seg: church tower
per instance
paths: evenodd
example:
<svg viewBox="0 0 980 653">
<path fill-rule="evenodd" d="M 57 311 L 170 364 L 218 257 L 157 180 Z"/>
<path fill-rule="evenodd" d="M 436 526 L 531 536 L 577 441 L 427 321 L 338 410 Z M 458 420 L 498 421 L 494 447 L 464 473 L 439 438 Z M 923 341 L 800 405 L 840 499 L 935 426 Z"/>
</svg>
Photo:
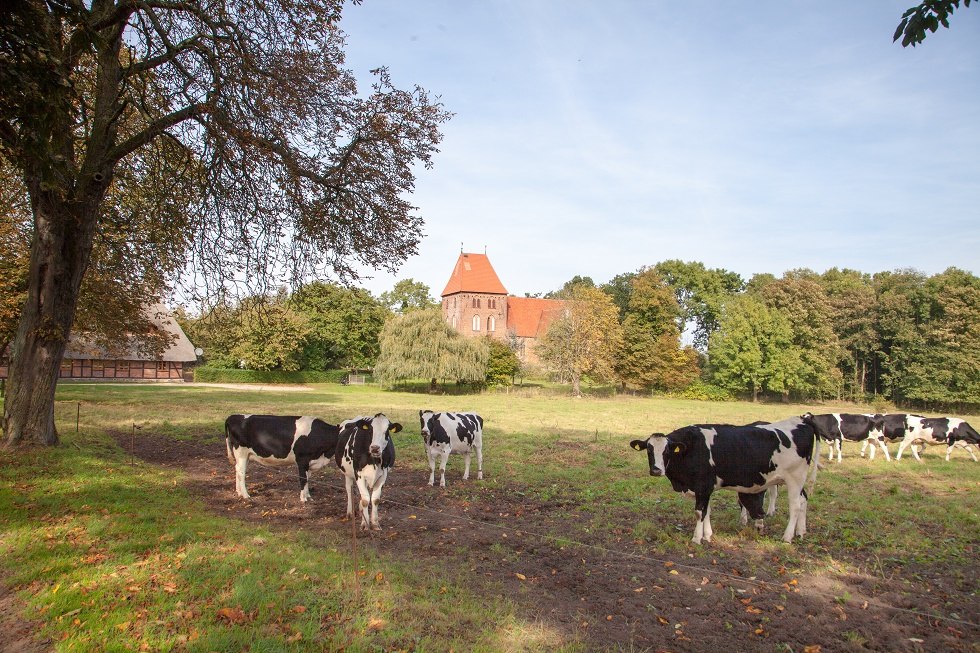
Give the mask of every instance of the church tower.
<svg viewBox="0 0 980 653">
<path fill-rule="evenodd" d="M 507 318 L 507 292 L 485 254 L 478 254 L 461 252 L 455 266 L 451 277 L 441 295 L 443 316 L 449 326 L 468 337 L 490 336 L 502 340 L 506 338 Z"/>
</svg>

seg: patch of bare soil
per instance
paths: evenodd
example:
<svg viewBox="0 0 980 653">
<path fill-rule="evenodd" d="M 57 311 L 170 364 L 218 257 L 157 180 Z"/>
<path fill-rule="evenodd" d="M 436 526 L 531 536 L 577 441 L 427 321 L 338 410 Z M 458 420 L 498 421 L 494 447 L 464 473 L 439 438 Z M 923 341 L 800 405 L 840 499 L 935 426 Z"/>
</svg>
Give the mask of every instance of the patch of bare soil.
<svg viewBox="0 0 980 653">
<path fill-rule="evenodd" d="M 37 635 L 38 625 L 23 618 L 23 604 L 0 577 L 0 653 L 48 653 L 54 650 L 52 643 Z"/>
<path fill-rule="evenodd" d="M 603 511 L 601 506 L 536 500 L 535 494 L 513 483 L 468 480 L 466 499 L 456 497 L 451 490 L 427 487 L 428 473 L 397 466 L 384 488 L 380 534 L 358 536 L 358 544 L 381 555 L 398 557 L 432 573 L 462 573 L 460 582 L 493 595 L 506 594 L 527 619 L 584 641 L 590 650 L 717 651 L 727 652 L 790 650 L 796 652 L 880 651 L 899 652 L 980 652 L 980 604 L 977 600 L 976 569 L 906 568 L 899 573 L 854 574 L 814 568 L 801 573 L 786 569 L 787 562 L 753 544 L 690 546 L 686 557 L 660 553 L 632 531 L 643 515 Z M 233 473 L 222 442 L 200 445 L 143 432 L 138 455 L 148 463 L 182 470 L 193 490 L 218 514 L 289 529 L 351 529 L 343 520 L 346 500 L 340 475 L 332 467 L 313 474 L 314 503 L 301 505 L 296 474 L 250 464 L 247 478 L 251 503 L 235 497 Z M 671 518 L 683 527 L 669 537 L 690 538 L 694 510 Z M 831 556 L 872 570 L 873 559 L 857 561 L 848 550 L 830 551 Z M 460 461 L 452 461 L 446 478 L 449 485 L 460 484 Z M 716 531 L 729 517 L 734 524 L 738 514 L 733 509 L 716 511 Z M 119 434 L 120 445 L 128 449 L 127 434 Z M 781 528 L 765 537 L 778 538 Z"/>
</svg>

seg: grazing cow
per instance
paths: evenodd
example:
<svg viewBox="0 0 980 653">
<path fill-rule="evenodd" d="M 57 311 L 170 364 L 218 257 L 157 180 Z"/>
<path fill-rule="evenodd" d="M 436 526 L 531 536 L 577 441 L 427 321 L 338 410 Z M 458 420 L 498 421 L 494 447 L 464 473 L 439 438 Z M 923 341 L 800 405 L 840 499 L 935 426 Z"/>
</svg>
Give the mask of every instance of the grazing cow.
<svg viewBox="0 0 980 653">
<path fill-rule="evenodd" d="M 235 414 L 228 417 L 225 422 L 226 446 L 229 460 L 236 468 L 236 492 L 242 498 L 249 499 L 245 481 L 248 462 L 250 458 L 264 466 L 282 466 L 294 464 L 298 467 L 301 503 L 310 500 L 309 472 L 326 466 L 335 453 L 340 429 L 315 417 L 307 416 L 244 415 Z"/>
<path fill-rule="evenodd" d="M 796 534 L 802 537 L 806 531 L 807 494 L 804 488 L 811 462 L 815 465 L 820 446 L 813 426 L 800 416 L 778 422 L 754 426 L 739 426 L 708 424 L 687 426 L 667 434 L 655 433 L 645 440 L 633 440 L 630 444 L 635 450 L 647 450 L 650 474 L 654 476 L 667 476 L 676 492 L 694 493 L 697 520 L 692 542 L 710 541 L 712 536 L 709 501 L 713 490 L 721 488 L 730 488 L 742 494 L 758 494 L 775 485 L 786 484 L 789 497 L 789 520 L 782 539 L 790 543 Z M 758 498 L 739 497 L 739 503 L 751 513 L 760 527 L 762 500 Z"/>
<path fill-rule="evenodd" d="M 836 447 L 837 463 L 841 463 L 841 453 L 842 441 L 846 439 L 853 442 L 877 443 L 885 454 L 886 460 L 890 460 L 890 455 L 883 441 L 883 416 L 879 415 L 853 414 L 833 414 L 811 415 L 812 422 L 818 435 L 830 443 L 828 461 L 833 459 L 834 451 Z M 870 457 L 873 461 L 875 451 L 872 445 Z"/>
<path fill-rule="evenodd" d="M 914 443 L 920 441 L 926 444 L 947 444 L 945 460 L 949 461 L 952 450 L 956 446 L 962 447 L 970 454 L 974 461 L 978 460 L 969 446 L 980 446 L 980 435 L 973 427 L 963 420 L 958 418 L 943 417 L 933 418 L 913 416 L 907 416 L 906 421 L 908 426 L 899 447 L 896 458 L 900 460 L 904 449 L 910 445 L 914 457 L 921 462 Z"/>
<path fill-rule="evenodd" d="M 482 480 L 482 437 L 483 419 L 475 413 L 437 413 L 427 410 L 419 410 L 421 434 L 425 445 L 430 469 L 429 486 L 434 485 L 436 457 L 440 457 L 440 486 L 445 487 L 445 471 L 448 458 L 451 453 L 464 455 L 465 465 L 463 480 L 469 479 L 471 455 L 475 450 L 477 461 L 477 478 Z"/>
<path fill-rule="evenodd" d="M 352 485 L 356 482 L 360 499 L 362 518 L 361 525 L 363 529 L 380 530 L 378 511 L 382 488 L 395 461 L 395 448 L 391 435 L 402 430 L 400 423 L 393 423 L 381 412 L 372 417 L 363 416 L 342 422 L 340 426 L 340 437 L 336 452 L 336 464 L 344 472 L 347 497 L 347 518 L 353 518 Z"/>
</svg>

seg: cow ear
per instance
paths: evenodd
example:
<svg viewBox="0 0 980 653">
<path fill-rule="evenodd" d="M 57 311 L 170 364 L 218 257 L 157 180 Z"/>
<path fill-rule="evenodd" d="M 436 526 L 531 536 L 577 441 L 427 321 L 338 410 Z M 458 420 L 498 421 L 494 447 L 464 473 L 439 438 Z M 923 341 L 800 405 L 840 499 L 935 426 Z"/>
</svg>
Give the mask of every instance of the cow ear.
<svg viewBox="0 0 980 653">
<path fill-rule="evenodd" d="M 637 440 L 639 439 L 630 441 L 630 446 L 634 449 L 638 451 L 643 450 L 647 448 L 647 440 Z"/>
<path fill-rule="evenodd" d="M 675 441 L 668 441 L 668 447 L 673 454 L 681 454 L 685 453 L 688 447 L 686 443 Z"/>
<path fill-rule="evenodd" d="M 392 423 L 391 425 L 391 429 L 390 429 L 392 433 L 397 433 L 401 431 L 403 426 L 399 423 Z"/>
</svg>

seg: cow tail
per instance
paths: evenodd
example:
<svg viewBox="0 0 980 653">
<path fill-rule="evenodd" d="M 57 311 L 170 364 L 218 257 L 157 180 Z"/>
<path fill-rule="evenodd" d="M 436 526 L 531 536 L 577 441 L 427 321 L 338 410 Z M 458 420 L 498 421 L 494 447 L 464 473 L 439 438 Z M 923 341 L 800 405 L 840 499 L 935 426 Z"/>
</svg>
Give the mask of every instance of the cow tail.
<svg viewBox="0 0 980 653">
<path fill-rule="evenodd" d="M 812 495 L 814 491 L 816 476 L 820 457 L 819 455 L 821 438 L 814 432 L 814 448 L 808 480 L 809 486 L 808 494 Z"/>
<path fill-rule="evenodd" d="M 234 457 L 231 449 L 230 442 L 231 435 L 229 426 L 226 421 L 225 426 L 225 432 L 226 444 L 227 456 L 229 461 L 233 466 L 236 465 L 236 461 Z"/>
</svg>

